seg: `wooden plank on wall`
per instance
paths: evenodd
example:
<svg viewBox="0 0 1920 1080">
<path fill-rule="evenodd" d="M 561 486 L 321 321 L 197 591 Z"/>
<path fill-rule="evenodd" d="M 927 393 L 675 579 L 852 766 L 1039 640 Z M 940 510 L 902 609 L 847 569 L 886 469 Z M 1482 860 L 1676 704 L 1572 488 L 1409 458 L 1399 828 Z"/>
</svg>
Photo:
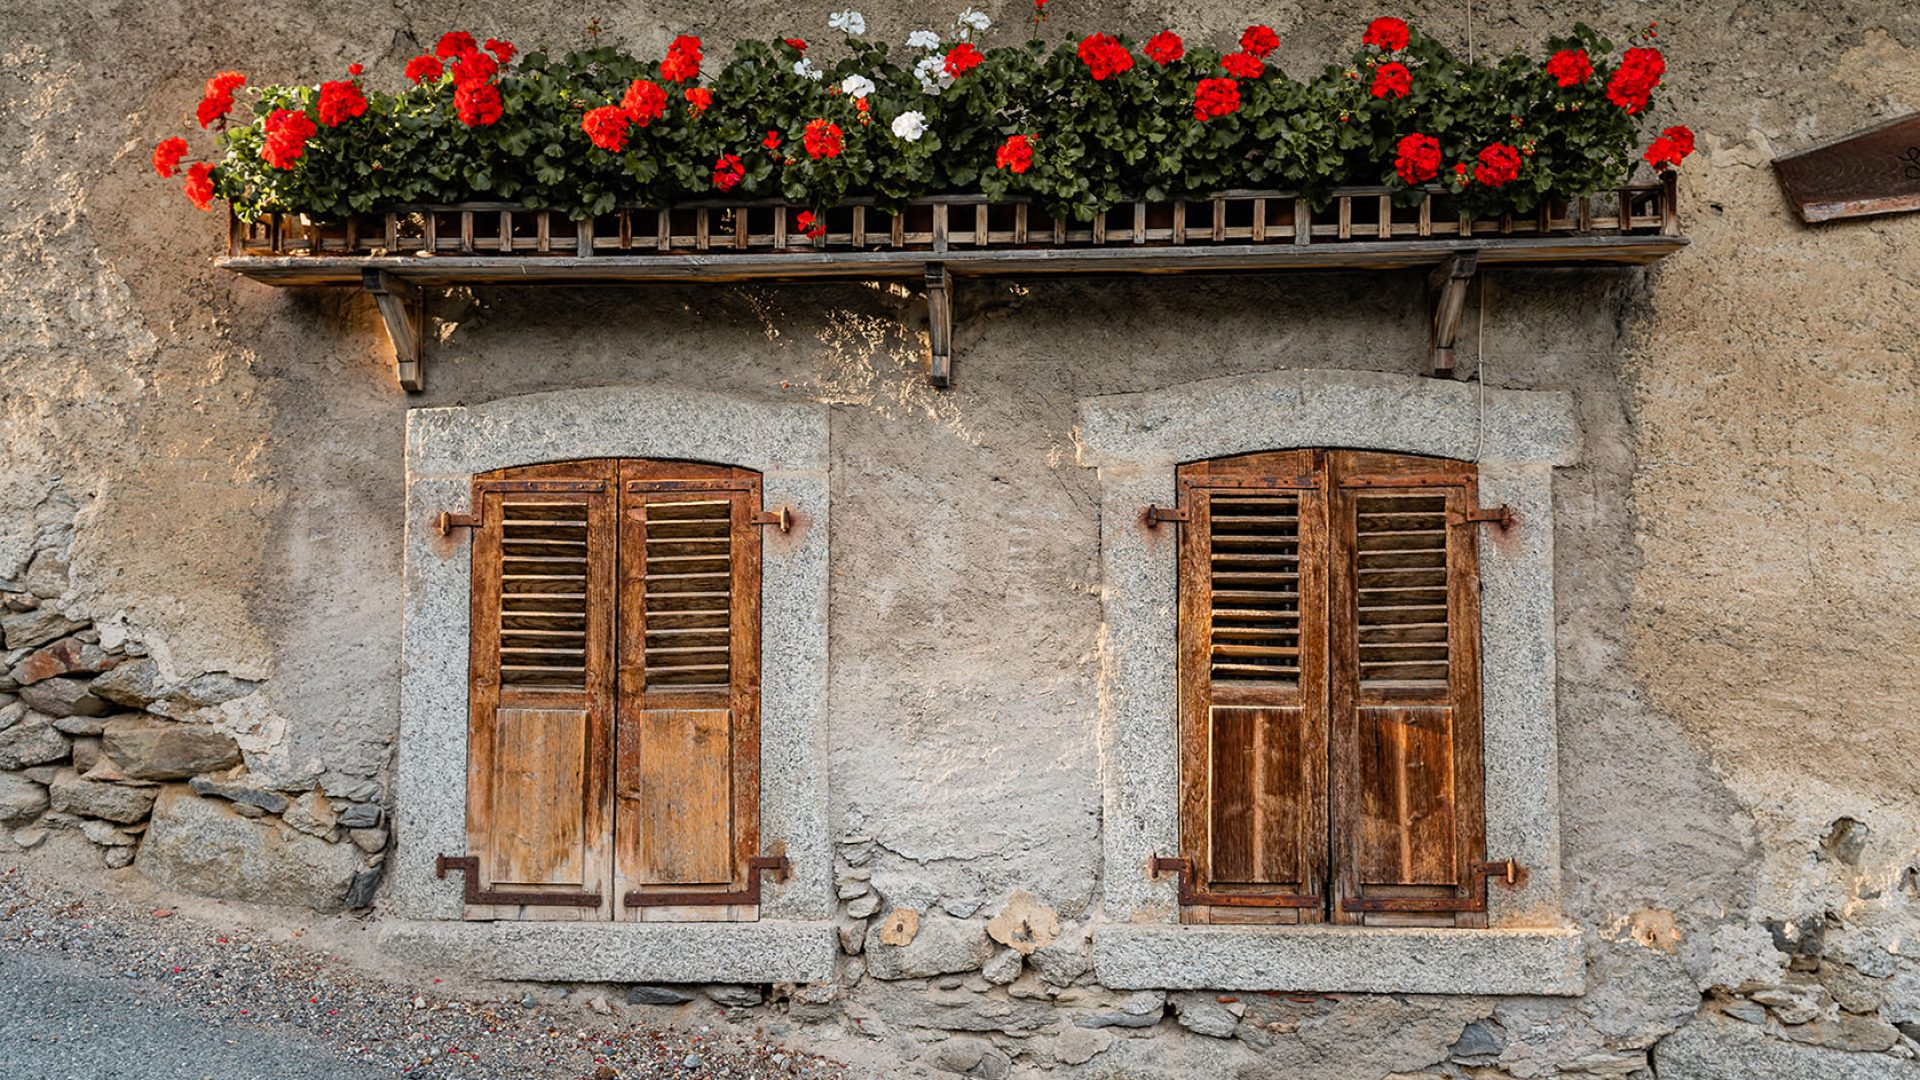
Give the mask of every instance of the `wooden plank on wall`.
<svg viewBox="0 0 1920 1080">
<path fill-rule="evenodd" d="M 1778 179 L 1800 217 L 1808 223 L 1847 218 L 1920 210 L 1920 113 L 1915 113 L 1772 162 Z"/>
</svg>

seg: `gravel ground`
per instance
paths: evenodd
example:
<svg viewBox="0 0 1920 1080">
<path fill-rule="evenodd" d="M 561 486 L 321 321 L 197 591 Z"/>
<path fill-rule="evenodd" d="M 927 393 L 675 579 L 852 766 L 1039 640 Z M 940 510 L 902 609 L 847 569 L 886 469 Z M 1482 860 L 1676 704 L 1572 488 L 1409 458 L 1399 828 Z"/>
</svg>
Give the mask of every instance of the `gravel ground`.
<svg viewBox="0 0 1920 1080">
<path fill-rule="evenodd" d="M 340 957 L 237 922 L 229 926 L 169 908 L 147 908 L 96 890 L 69 887 L 17 865 L 0 873 L 0 1077 L 43 1080 L 138 1076 L 142 1080 L 362 1080 L 672 1079 L 677 1080 L 845 1080 L 844 1064 L 767 1043 L 725 1024 L 663 1029 L 590 1014 L 579 997 L 563 998 L 552 988 L 518 988 L 494 998 L 454 992 L 437 978 L 406 982 L 370 973 Z"/>
</svg>

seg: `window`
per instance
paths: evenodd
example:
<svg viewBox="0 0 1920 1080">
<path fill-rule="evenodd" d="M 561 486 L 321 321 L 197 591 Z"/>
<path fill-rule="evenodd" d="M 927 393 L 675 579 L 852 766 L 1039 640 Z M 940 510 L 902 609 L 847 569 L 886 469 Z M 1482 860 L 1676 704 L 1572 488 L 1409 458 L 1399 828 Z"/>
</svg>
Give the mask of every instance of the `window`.
<svg viewBox="0 0 1920 1080">
<path fill-rule="evenodd" d="M 1206 923 L 1333 923 L 1486 926 L 1481 868 L 1485 855 L 1480 699 L 1478 537 L 1465 514 L 1478 506 L 1475 467 L 1452 459 L 1354 451 L 1294 450 L 1218 458 L 1178 467 L 1175 488 L 1185 516 L 1178 554 L 1179 638 L 1180 856 L 1187 861 L 1182 920 Z"/>
<path fill-rule="evenodd" d="M 483 901 L 466 906 L 473 918 L 752 918 L 758 834 L 760 653 L 761 475 L 750 470 L 679 462 L 602 459 L 496 470 L 474 478 L 467 827 L 470 873 Z"/>
</svg>

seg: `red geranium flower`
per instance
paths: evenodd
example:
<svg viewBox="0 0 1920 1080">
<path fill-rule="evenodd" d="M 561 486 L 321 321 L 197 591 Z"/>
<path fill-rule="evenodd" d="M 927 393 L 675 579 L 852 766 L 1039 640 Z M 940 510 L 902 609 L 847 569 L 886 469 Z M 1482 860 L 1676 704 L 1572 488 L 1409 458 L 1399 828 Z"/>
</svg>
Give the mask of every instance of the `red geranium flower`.
<svg viewBox="0 0 1920 1080">
<path fill-rule="evenodd" d="M 1202 121 L 1228 115 L 1238 110 L 1240 103 L 1240 93 L 1238 83 L 1232 78 L 1207 78 L 1199 81 L 1195 95 L 1194 114 L 1195 120 Z"/>
<path fill-rule="evenodd" d="M 512 43 L 489 37 L 484 43 L 484 47 L 488 52 L 492 53 L 500 65 L 507 65 L 517 53 L 516 47 Z"/>
<path fill-rule="evenodd" d="M 470 33 L 463 31 L 454 31 L 444 34 L 439 40 L 435 49 L 435 56 L 444 59 L 461 56 L 477 51 L 478 47 L 474 38 Z"/>
<path fill-rule="evenodd" d="M 1113 35 L 1101 33 L 1087 35 L 1079 44 L 1078 57 L 1089 69 L 1094 80 L 1100 81 L 1131 69 L 1134 64 L 1134 57 Z"/>
<path fill-rule="evenodd" d="M 774 130 L 768 130 L 765 137 L 762 141 L 762 145 L 769 150 L 777 150 L 782 144 L 782 140 L 779 132 Z"/>
<path fill-rule="evenodd" d="M 1009 136 L 996 152 L 996 167 L 1021 175 L 1030 168 L 1033 160 L 1033 149 L 1029 136 L 1021 134 Z"/>
<path fill-rule="evenodd" d="M 799 38 L 784 38 L 784 43 L 798 51 L 805 52 L 808 46 L 806 40 Z"/>
<path fill-rule="evenodd" d="M 1275 50 L 1280 43 L 1277 34 L 1271 27 L 1264 25 L 1251 25 L 1244 30 L 1239 40 L 1242 50 L 1252 55 L 1263 59 Z"/>
<path fill-rule="evenodd" d="M 470 127 L 491 125 L 501 118 L 503 112 L 499 90 L 492 84 L 485 81 L 458 86 L 455 95 L 455 104 L 458 115 L 462 123 Z"/>
<path fill-rule="evenodd" d="M 1370 94 L 1375 98 L 1404 98 L 1411 92 L 1411 73 L 1405 65 L 1397 62 L 1389 62 L 1376 68 Z"/>
<path fill-rule="evenodd" d="M 1438 175 L 1441 164 L 1441 150 L 1438 138 L 1418 133 L 1412 133 L 1401 138 L 1396 145 L 1395 171 L 1401 180 L 1409 186 L 1420 184 L 1434 179 Z"/>
<path fill-rule="evenodd" d="M 1474 171 L 1474 179 L 1479 183 L 1489 187 L 1501 187 L 1518 177 L 1522 164 L 1522 157 L 1514 147 L 1501 143 L 1493 143 L 1480 152 Z"/>
<path fill-rule="evenodd" d="M 1695 136 L 1688 127 L 1674 126 L 1664 130 L 1659 138 L 1654 139 L 1644 155 L 1644 159 L 1655 169 L 1677 168 L 1685 158 L 1692 153 L 1695 147 Z"/>
<path fill-rule="evenodd" d="M 1163 30 L 1148 40 L 1143 47 L 1143 53 L 1158 64 L 1165 66 L 1177 61 L 1184 55 L 1184 43 L 1178 35 L 1169 30 Z"/>
<path fill-rule="evenodd" d="M 1221 67 L 1237 79 L 1258 79 L 1264 72 L 1265 66 L 1259 57 L 1247 52 L 1240 52 L 1222 56 Z"/>
<path fill-rule="evenodd" d="M 690 105 L 692 115 L 697 116 L 702 114 L 710 107 L 712 100 L 712 92 L 705 88 L 696 87 L 686 91 L 685 96 Z"/>
<path fill-rule="evenodd" d="M 456 86 L 468 86 L 489 81 L 499 71 L 499 64 L 494 58 L 482 52 L 475 51 L 466 53 L 454 58 L 451 69 Z"/>
<path fill-rule="evenodd" d="M 645 128 L 654 120 L 664 115 L 667 102 L 666 92 L 656 83 L 645 79 L 636 79 L 631 83 L 622 100 L 621 107 L 633 122 Z"/>
<path fill-rule="evenodd" d="M 235 91 L 246 82 L 246 76 L 236 71 L 219 72 L 209 79 L 205 86 L 202 100 L 196 109 L 196 117 L 201 127 L 205 128 L 215 120 L 224 116 L 233 108 Z"/>
<path fill-rule="evenodd" d="M 1587 53 L 1583 49 L 1558 51 L 1546 62 L 1545 73 L 1554 79 L 1560 87 L 1565 88 L 1583 84 L 1592 76 L 1593 68 Z"/>
<path fill-rule="evenodd" d="M 364 115 L 369 105 L 358 85 L 351 81 L 325 81 L 320 86 L 317 104 L 317 113 L 321 126 L 335 127 L 349 119 Z"/>
<path fill-rule="evenodd" d="M 823 118 L 808 121 L 803 136 L 803 142 L 806 150 L 810 157 L 816 160 L 824 158 L 830 159 L 839 156 L 844 146 L 842 129 L 836 124 Z"/>
<path fill-rule="evenodd" d="M 723 192 L 729 191 L 742 181 L 745 173 L 744 162 L 737 154 L 724 154 L 716 160 L 711 178 L 714 187 Z"/>
<path fill-rule="evenodd" d="M 159 176 L 169 178 L 177 174 L 180 162 L 188 152 L 188 145 L 185 139 L 178 137 L 171 137 L 157 144 L 152 156 L 152 163 Z"/>
<path fill-rule="evenodd" d="M 1620 67 L 1613 73 L 1605 90 L 1609 100 L 1631 114 L 1640 112 L 1647 107 L 1652 90 L 1657 87 L 1665 68 L 1663 55 L 1657 50 L 1648 48 L 1631 48 L 1624 53 Z"/>
<path fill-rule="evenodd" d="M 825 237 L 827 229 L 824 222 L 818 218 L 811 211 L 801 211 L 797 216 L 794 223 L 796 230 L 809 237 Z"/>
<path fill-rule="evenodd" d="M 1407 23 L 1395 17 L 1381 17 L 1373 20 L 1368 26 L 1363 36 L 1363 44 L 1373 46 L 1387 52 L 1396 52 L 1406 48 L 1410 39 L 1410 31 Z"/>
<path fill-rule="evenodd" d="M 632 120 L 621 107 L 608 105 L 588 110 L 582 117 L 582 128 L 594 145 L 610 153 L 619 153 L 626 147 Z"/>
<path fill-rule="evenodd" d="M 971 43 L 962 42 L 947 53 L 943 65 L 945 73 L 951 77 L 958 78 L 980 65 L 984 61 L 984 57 Z"/>
<path fill-rule="evenodd" d="M 313 121 L 302 110 L 276 109 L 268 116 L 264 126 L 265 138 L 259 153 L 261 158 L 274 168 L 290 169 L 303 154 L 308 140 L 316 133 L 317 129 Z"/>
<path fill-rule="evenodd" d="M 358 77 L 364 73 L 364 66 L 357 62 L 350 65 L 347 70 L 350 76 Z"/>
<path fill-rule="evenodd" d="M 663 79 L 674 82 L 688 81 L 698 77 L 703 57 L 701 52 L 702 42 L 697 36 L 682 35 L 675 38 L 660 66 L 660 74 Z"/>
<path fill-rule="evenodd" d="M 183 190 L 191 202 L 202 211 L 208 210 L 215 193 L 212 180 L 213 164 L 204 162 L 196 162 L 188 167 L 186 180 Z"/>
<path fill-rule="evenodd" d="M 414 83 L 419 84 L 429 80 L 438 80 L 444 75 L 444 68 L 440 60 L 431 55 L 423 54 L 410 60 L 405 67 L 405 77 Z"/>
</svg>

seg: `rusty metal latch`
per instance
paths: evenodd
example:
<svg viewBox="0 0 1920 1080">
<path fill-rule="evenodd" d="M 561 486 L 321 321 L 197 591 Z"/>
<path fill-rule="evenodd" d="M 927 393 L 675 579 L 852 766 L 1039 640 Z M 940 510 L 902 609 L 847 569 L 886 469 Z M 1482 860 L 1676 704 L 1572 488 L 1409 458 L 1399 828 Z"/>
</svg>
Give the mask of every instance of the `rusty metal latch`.
<svg viewBox="0 0 1920 1080">
<path fill-rule="evenodd" d="M 481 888 L 479 881 L 479 859 L 474 856 L 450 856 L 442 854 L 436 856 L 435 877 L 443 880 L 448 871 L 457 871 L 463 874 L 463 902 L 468 905 L 600 907 L 601 895 L 597 892 L 555 892 L 503 891 Z"/>
<path fill-rule="evenodd" d="M 1510 858 L 1503 860 L 1478 864 L 1475 869 L 1475 874 L 1489 882 L 1498 882 L 1508 888 L 1520 887 L 1526 883 L 1528 876 L 1527 868 Z"/>
<path fill-rule="evenodd" d="M 1184 523 L 1190 520 L 1189 510 L 1185 507 L 1170 508 L 1157 505 L 1150 505 L 1143 511 L 1143 519 L 1149 528 L 1154 528 L 1163 523 L 1173 522 Z"/>
<path fill-rule="evenodd" d="M 1186 858 L 1173 858 L 1155 855 L 1150 864 L 1150 874 L 1156 879 L 1167 873 L 1176 874 L 1178 890 L 1178 900 L 1182 907 L 1200 905 L 1302 909 L 1322 907 L 1325 897 L 1307 893 L 1294 894 L 1276 893 L 1254 895 L 1208 891 L 1197 888 L 1192 861 Z"/>
<path fill-rule="evenodd" d="M 466 513 L 447 511 L 443 511 L 436 517 L 436 528 L 443 537 L 451 534 L 456 528 L 477 528 L 480 524 L 480 519 L 478 515 Z"/>
<path fill-rule="evenodd" d="M 785 882 L 790 878 L 791 866 L 788 856 L 783 855 L 753 856 L 747 860 L 747 882 L 745 887 L 736 891 L 692 891 L 658 892 L 638 890 L 627 892 L 622 900 L 625 907 L 677 906 L 723 906 L 740 905 L 757 906 L 761 901 L 761 875 L 768 871 L 774 872 L 780 882 Z"/>
<path fill-rule="evenodd" d="M 755 513 L 750 520 L 752 524 L 764 526 L 769 525 L 777 526 L 780 532 L 784 534 L 791 532 L 793 521 L 793 510 L 791 506 L 783 505 L 774 510 Z"/>
<path fill-rule="evenodd" d="M 1449 524 L 1456 527 L 1478 524 L 1493 524 L 1502 531 L 1516 524 L 1517 519 L 1510 505 L 1502 504 L 1497 506 L 1469 510 L 1463 513 L 1449 515 Z"/>
</svg>

